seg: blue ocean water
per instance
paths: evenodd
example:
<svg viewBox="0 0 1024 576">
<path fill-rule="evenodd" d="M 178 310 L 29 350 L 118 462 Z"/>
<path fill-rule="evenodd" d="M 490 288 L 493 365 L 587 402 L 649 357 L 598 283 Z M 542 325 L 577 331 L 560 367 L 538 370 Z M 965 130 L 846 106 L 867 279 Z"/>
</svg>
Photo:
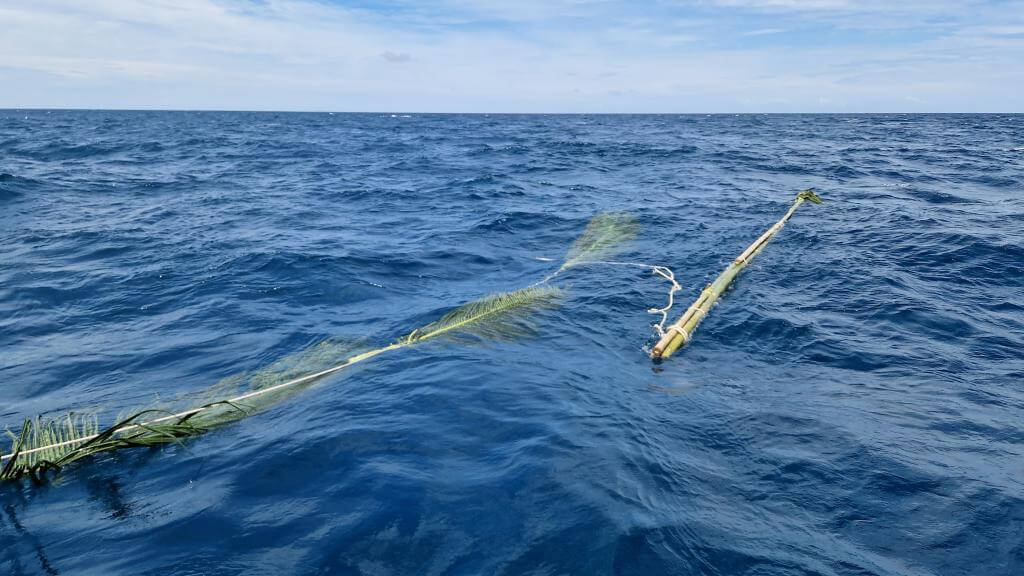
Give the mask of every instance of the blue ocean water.
<svg viewBox="0 0 1024 576">
<path fill-rule="evenodd" d="M 69 467 L 49 482 L 0 485 L 0 574 L 433 574 L 1012 575 L 1024 573 L 1024 115 L 734 115 L 574 116 L 229 113 L 6 110 L 0 118 L 0 426 L 17 428 L 25 417 L 87 409 L 111 416 L 205 389 L 221 378 L 257 369 L 327 339 L 383 345 L 475 297 L 531 284 L 553 270 L 594 213 L 630 212 L 643 229 L 620 257 L 670 266 L 685 286 L 676 313 L 785 210 L 798 189 L 816 187 L 827 203 L 804 207 L 727 293 L 683 352 L 657 366 L 646 355 L 654 340 L 646 308 L 663 304 L 666 284 L 638 269 L 581 267 L 558 280 L 569 291 L 560 306 L 536 313 L 536 335 L 516 340 L 466 343 L 437 341 L 377 357 L 259 415 L 182 444 L 106 455 Z"/>
</svg>

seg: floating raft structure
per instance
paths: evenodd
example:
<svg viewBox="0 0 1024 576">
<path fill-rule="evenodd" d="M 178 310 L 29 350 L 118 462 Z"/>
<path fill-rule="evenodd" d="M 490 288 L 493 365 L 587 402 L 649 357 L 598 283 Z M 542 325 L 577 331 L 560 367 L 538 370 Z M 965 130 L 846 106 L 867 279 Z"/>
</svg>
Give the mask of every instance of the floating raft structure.
<svg viewBox="0 0 1024 576">
<path fill-rule="evenodd" d="M 785 215 L 765 232 L 730 264 L 716 279 L 704 289 L 698 297 L 677 321 L 664 330 L 663 335 L 651 351 L 651 357 L 656 361 L 667 359 L 679 349 L 690 342 L 696 329 L 713 306 L 736 277 L 783 227 L 792 217 L 798 208 L 805 202 L 821 204 L 822 200 L 811 188 L 800 192 Z"/>
<path fill-rule="evenodd" d="M 570 247 L 562 266 L 541 280 L 523 289 L 493 295 L 462 305 L 436 321 L 415 330 L 389 344 L 352 355 L 352 350 L 344 353 L 325 342 L 253 374 L 245 374 L 223 380 L 206 393 L 214 401 L 194 404 L 191 408 L 176 411 L 153 409 L 138 412 L 105 428 L 100 426 L 96 415 L 72 413 L 53 419 L 36 418 L 25 420 L 18 434 L 10 431 L 11 451 L 0 455 L 0 481 L 12 481 L 27 477 L 41 483 L 49 473 L 81 459 L 119 449 L 176 443 L 255 414 L 301 392 L 326 377 L 382 354 L 444 337 L 472 335 L 484 339 L 500 340 L 532 333 L 527 313 L 557 303 L 563 291 L 548 283 L 574 267 L 588 265 L 642 267 L 671 283 L 666 307 L 647 309 L 648 313 L 661 315 L 661 322 L 653 326 L 661 337 L 650 353 L 654 360 L 666 359 L 691 340 L 694 330 L 733 280 L 782 228 L 803 202 L 822 203 L 813 190 L 803 190 L 785 215 L 731 263 L 674 324 L 665 329 L 674 294 L 681 289 L 670 268 L 639 262 L 623 262 L 603 260 L 637 234 L 633 218 L 623 214 L 601 214 L 593 218 L 576 242 Z"/>
</svg>

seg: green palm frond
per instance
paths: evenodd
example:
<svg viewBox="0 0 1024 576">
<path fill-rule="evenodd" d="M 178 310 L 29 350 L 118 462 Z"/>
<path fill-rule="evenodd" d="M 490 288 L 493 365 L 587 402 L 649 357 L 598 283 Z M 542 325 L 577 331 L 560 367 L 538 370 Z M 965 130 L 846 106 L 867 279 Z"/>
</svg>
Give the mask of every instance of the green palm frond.
<svg viewBox="0 0 1024 576">
<path fill-rule="evenodd" d="M 801 191 L 798 195 L 798 198 L 800 198 L 815 204 L 822 204 L 823 201 L 813 188 L 812 188 Z"/>
<path fill-rule="evenodd" d="M 122 418 L 108 428 L 100 429 L 96 415 L 72 413 L 52 420 L 35 419 L 25 421 L 20 435 L 7 432 L 12 441 L 11 455 L 0 467 L 0 480 L 14 479 L 26 475 L 39 478 L 47 469 L 57 468 L 93 454 L 122 448 L 172 443 L 236 421 L 269 407 L 306 389 L 318 380 L 310 379 L 295 385 L 282 387 L 235 402 L 222 399 L 269 389 L 335 365 L 363 344 L 349 341 L 324 341 L 298 353 L 282 358 L 264 369 L 249 373 L 242 373 L 221 380 L 206 390 L 194 395 L 188 409 L 146 409 Z"/>
<path fill-rule="evenodd" d="M 256 390 L 266 388 L 311 373 L 321 371 L 358 352 L 371 347 L 363 340 L 347 339 L 333 339 L 323 341 L 298 353 L 290 355 L 276 361 L 265 369 L 247 375 L 247 380 L 251 389 Z"/>
<path fill-rule="evenodd" d="M 490 340 L 515 338 L 532 333 L 527 313 L 555 302 L 563 292 L 549 283 L 552 276 L 524 289 L 494 295 L 460 306 L 436 321 L 414 331 L 392 344 L 371 348 L 362 342 L 327 341 L 278 361 L 261 370 L 239 374 L 223 379 L 186 402 L 179 400 L 170 404 L 177 409 L 144 410 L 121 419 L 107 428 L 101 428 L 95 415 L 73 414 L 52 420 L 35 419 L 24 422 L 20 435 L 10 434 L 13 443 L 10 452 L 0 455 L 0 480 L 13 480 L 27 476 L 39 480 L 50 470 L 99 453 L 123 448 L 174 443 L 235 421 L 267 408 L 308 388 L 316 382 L 347 367 L 385 353 L 435 338 L 471 335 Z M 608 256 L 622 243 L 636 236 L 636 226 L 632 218 L 622 214 L 602 214 L 594 218 L 568 252 L 566 261 L 560 270 Z"/>
<path fill-rule="evenodd" d="M 73 451 L 84 439 L 95 435 L 100 431 L 96 415 L 70 413 L 65 416 L 50 420 L 45 420 L 40 417 L 28 420 L 24 423 L 20 435 L 15 435 L 9 429 L 6 434 L 11 438 L 12 444 L 10 453 L 19 455 L 21 458 L 12 458 L 0 471 L 0 479 L 7 479 L 14 468 L 35 466 L 44 461 L 57 461 Z"/>
<path fill-rule="evenodd" d="M 622 244 L 635 238 L 638 228 L 634 218 L 628 214 L 610 213 L 604 213 L 596 216 L 590 221 L 580 236 L 569 249 L 562 269 L 568 268 L 584 262 L 608 257 Z"/>
<path fill-rule="evenodd" d="M 0 469 L 0 480 L 13 480 L 27 475 L 38 481 L 49 469 L 58 469 L 70 463 L 95 454 L 121 448 L 156 445 L 177 442 L 184 438 L 202 433 L 215 427 L 244 417 L 248 413 L 242 407 L 231 407 L 228 411 L 212 410 L 212 405 L 197 409 L 188 415 L 172 415 L 162 410 L 144 410 L 101 431 L 96 416 L 88 414 L 72 414 L 52 420 L 35 419 L 25 421 L 20 435 L 9 434 L 13 440 L 11 453 Z M 141 422 L 145 417 L 153 417 L 151 421 Z M 201 414 L 203 418 L 194 418 Z"/>
<path fill-rule="evenodd" d="M 561 289 L 548 285 L 537 285 L 512 292 L 496 294 L 485 298 L 470 302 L 450 312 L 437 321 L 415 330 L 399 341 L 404 344 L 410 344 L 441 336 L 460 334 L 474 334 L 484 338 L 494 338 L 505 339 L 528 333 L 528 328 L 516 314 L 551 304 L 561 295 Z"/>
<path fill-rule="evenodd" d="M 12 448 L 0 464 L 0 480 L 11 480 L 27 476 L 38 480 L 48 471 L 92 455 L 123 448 L 160 445 L 179 442 L 184 439 L 239 420 L 297 394 L 329 374 L 346 365 L 372 357 L 386 350 L 403 347 L 436 337 L 473 334 L 486 338 L 505 339 L 528 333 L 529 327 L 523 320 L 521 313 L 552 303 L 562 291 L 549 285 L 540 285 L 512 292 L 499 294 L 469 303 L 454 310 L 439 320 L 413 332 L 396 344 L 348 356 L 365 345 L 343 341 L 327 341 L 273 363 L 265 369 L 224 378 L 198 397 L 238 395 L 229 400 L 211 401 L 176 413 L 169 410 L 142 410 L 105 429 L 100 429 L 95 416 L 74 414 L 48 421 L 38 419 L 25 421 L 20 436 L 7 432 L 12 439 Z"/>
</svg>

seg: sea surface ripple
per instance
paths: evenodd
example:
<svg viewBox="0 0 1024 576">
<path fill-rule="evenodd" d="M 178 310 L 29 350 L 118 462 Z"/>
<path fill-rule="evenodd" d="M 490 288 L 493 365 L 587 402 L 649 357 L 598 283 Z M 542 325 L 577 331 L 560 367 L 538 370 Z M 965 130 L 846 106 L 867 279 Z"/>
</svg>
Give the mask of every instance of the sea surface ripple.
<svg viewBox="0 0 1024 576">
<path fill-rule="evenodd" d="M 51 482 L 0 485 L 0 574 L 101 574 L 421 574 L 1024 575 L 1024 115 L 425 115 L 5 110 L 0 115 L 0 425 L 17 429 L 24 418 L 90 409 L 111 417 L 205 389 L 225 376 L 259 369 L 326 339 L 383 345 L 470 299 L 531 284 L 553 270 L 593 214 L 629 211 L 643 229 L 620 257 L 670 266 L 685 286 L 676 313 L 786 209 L 797 190 L 815 186 L 827 203 L 804 207 L 727 293 L 681 354 L 657 366 L 646 356 L 653 339 L 647 308 L 663 303 L 665 283 L 638 269 L 580 268 L 559 279 L 569 292 L 559 307 L 538 312 L 533 337 L 499 342 L 432 342 L 373 359 L 250 419 L 178 445 L 102 456 L 69 468 Z"/>
</svg>

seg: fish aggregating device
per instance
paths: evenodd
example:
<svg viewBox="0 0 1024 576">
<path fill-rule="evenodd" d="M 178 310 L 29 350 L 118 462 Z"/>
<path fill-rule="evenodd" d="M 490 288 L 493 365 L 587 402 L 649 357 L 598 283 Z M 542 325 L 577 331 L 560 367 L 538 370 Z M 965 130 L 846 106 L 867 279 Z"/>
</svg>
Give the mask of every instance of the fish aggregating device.
<svg viewBox="0 0 1024 576">
<path fill-rule="evenodd" d="M 671 269 L 658 264 L 610 260 L 622 245 L 635 237 L 639 228 L 629 214 L 605 213 L 596 215 L 569 249 L 561 266 L 543 279 L 519 290 L 494 294 L 459 306 L 439 319 L 414 330 L 388 345 L 372 348 L 327 340 L 299 353 L 283 358 L 263 370 L 231 376 L 213 385 L 189 408 L 177 410 L 150 408 L 118 419 L 108 427 L 101 427 L 96 414 L 71 412 L 56 418 L 37 417 L 25 420 L 18 432 L 7 430 L 11 440 L 10 452 L 0 455 L 0 481 L 16 481 L 27 477 L 43 483 L 49 475 L 76 461 L 101 453 L 132 447 L 157 446 L 179 442 L 250 416 L 295 396 L 327 377 L 376 356 L 436 339 L 472 335 L 485 340 L 511 339 L 534 332 L 528 313 L 558 304 L 566 292 L 551 282 L 571 269 L 586 266 L 617 266 L 641 268 L 670 283 L 665 307 L 647 309 L 661 319 L 652 326 L 659 338 L 650 353 L 655 362 L 666 359 L 691 340 L 698 325 L 732 281 L 780 230 L 803 202 L 822 203 L 813 189 L 801 191 L 785 215 L 754 242 L 710 284 L 676 322 L 665 328 L 676 293 L 682 289 Z"/>
<path fill-rule="evenodd" d="M 710 284 L 702 291 L 698 297 L 677 321 L 664 330 L 659 340 L 651 350 L 651 358 L 658 361 L 668 358 L 680 348 L 690 342 L 696 329 L 712 307 L 739 274 L 763 249 L 792 217 L 798 208 L 805 202 L 821 205 L 823 201 L 812 188 L 800 192 L 784 216 L 767 230 L 753 243 L 728 265 L 726 269 Z"/>
</svg>

